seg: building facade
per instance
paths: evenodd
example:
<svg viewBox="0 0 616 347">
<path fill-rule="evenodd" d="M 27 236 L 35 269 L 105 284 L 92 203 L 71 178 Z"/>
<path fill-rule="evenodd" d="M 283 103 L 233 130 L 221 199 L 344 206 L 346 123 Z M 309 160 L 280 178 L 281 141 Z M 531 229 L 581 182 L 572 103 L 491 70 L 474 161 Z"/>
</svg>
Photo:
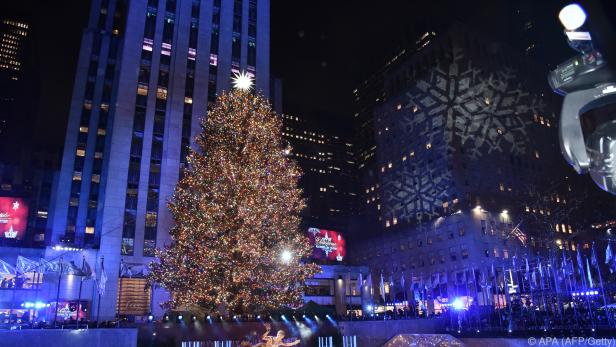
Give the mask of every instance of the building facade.
<svg viewBox="0 0 616 347">
<path fill-rule="evenodd" d="M 401 301 L 400 276 L 413 274 L 413 283 L 427 284 L 435 290 L 430 295 L 469 293 L 460 283 L 477 283 L 478 276 L 494 264 L 496 273 L 505 264 L 511 265 L 514 256 L 521 257 L 546 252 L 551 249 L 577 250 L 573 240 L 582 226 L 573 210 L 584 211 L 573 202 L 584 185 L 569 178 L 559 151 L 557 135 L 557 108 L 546 88 L 543 77 L 539 78 L 533 65 L 507 47 L 460 24 L 454 24 L 448 31 L 438 34 L 431 32 L 422 35 L 413 50 L 400 52 L 374 80 L 371 95 L 374 100 L 361 108 L 372 113 L 374 144 L 365 143 L 362 148 L 374 149 L 374 160 L 370 154 L 363 157 L 366 168 L 371 159 L 375 173 L 370 186 L 364 187 L 366 209 L 374 210 L 378 227 L 371 228 L 371 235 L 351 245 L 351 263 L 369 265 L 373 280 L 383 273 L 388 283 L 391 275 L 393 286 L 385 301 Z"/>
<path fill-rule="evenodd" d="M 24 72 L 28 67 L 26 56 L 28 50 L 30 34 L 30 28 L 28 23 L 21 19 L 5 17 L 0 19 L 0 146 L 0 160 L 15 159 L 16 146 L 12 145 L 21 134 L 17 134 L 21 130 L 18 123 L 26 116 L 32 106 L 32 91 L 26 82 L 28 75 Z M 25 102 L 22 94 L 27 89 L 29 96 Z"/>
<path fill-rule="evenodd" d="M 114 0 L 93 0 L 87 27 L 84 31 L 71 104 L 50 243 L 56 245 L 99 250 L 91 253 L 87 260 L 100 272 L 103 261 L 108 276 L 107 291 L 98 305 L 96 294 L 93 299 L 93 315 L 106 319 L 114 318 L 120 263 L 135 270 L 154 259 L 154 248 L 162 247 L 169 241 L 168 233 L 172 220 L 166 205 L 186 162 L 187 149 L 200 131 L 200 122 L 218 93 L 229 88 L 234 72 L 246 71 L 255 77 L 256 90 L 267 96 L 269 92 L 269 0 L 147 0 L 136 1 Z M 49 248 L 47 257 L 59 257 L 58 250 Z M 154 292 L 154 302 L 160 302 L 162 293 Z M 159 310 L 158 305 L 152 305 L 152 310 Z M 144 279 L 135 286 L 146 284 Z"/>
<path fill-rule="evenodd" d="M 357 182 L 355 174 L 355 154 L 352 142 L 340 135 L 331 133 L 302 117 L 283 114 L 283 137 L 292 147 L 290 155 L 298 164 L 303 172 L 299 185 L 303 190 L 307 205 L 303 213 L 303 223 L 308 227 L 319 227 L 347 232 L 349 228 L 350 220 L 357 217 L 356 201 L 357 197 Z"/>
</svg>

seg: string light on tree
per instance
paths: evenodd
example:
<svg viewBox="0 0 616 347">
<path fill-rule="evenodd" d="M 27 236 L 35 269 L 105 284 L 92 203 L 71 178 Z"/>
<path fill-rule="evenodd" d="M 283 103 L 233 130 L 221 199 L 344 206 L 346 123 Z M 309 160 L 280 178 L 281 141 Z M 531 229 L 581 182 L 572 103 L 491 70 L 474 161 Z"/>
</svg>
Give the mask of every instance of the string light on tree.
<svg viewBox="0 0 616 347">
<path fill-rule="evenodd" d="M 253 85 L 253 80 L 252 76 L 247 73 L 243 71 L 238 73 L 234 73 L 234 77 L 232 79 L 233 87 L 238 90 L 247 91 L 251 89 Z"/>
<path fill-rule="evenodd" d="M 172 244 L 157 252 L 158 260 L 150 264 L 149 280 L 171 292 L 170 299 L 163 307 L 185 311 L 197 306 L 208 314 L 230 316 L 243 313 L 258 313 L 285 305 L 301 305 L 306 280 L 319 271 L 318 266 L 301 262 L 312 253 L 308 240 L 300 227 L 300 213 L 305 204 L 297 184 L 301 174 L 297 164 L 284 152 L 288 146 L 281 136 L 281 118 L 273 112 L 267 100 L 250 92 L 251 78 L 245 74 L 238 74 L 234 80 L 235 90 L 220 94 L 216 103 L 201 124 L 203 131 L 196 139 L 197 149 L 192 149 L 188 157 L 188 166 L 177 186 L 169 207 L 175 222 L 170 231 Z"/>
</svg>

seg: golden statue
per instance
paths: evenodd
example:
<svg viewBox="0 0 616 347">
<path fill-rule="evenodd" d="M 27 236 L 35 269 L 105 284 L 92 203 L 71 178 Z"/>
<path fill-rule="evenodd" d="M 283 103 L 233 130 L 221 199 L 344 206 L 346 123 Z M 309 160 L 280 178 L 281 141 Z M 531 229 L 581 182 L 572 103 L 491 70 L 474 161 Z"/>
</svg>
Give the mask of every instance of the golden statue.
<svg viewBox="0 0 616 347">
<path fill-rule="evenodd" d="M 271 326 L 269 323 L 265 323 L 266 330 L 261 339 L 264 341 L 253 346 L 254 347 L 279 347 L 294 346 L 299 344 L 300 340 L 296 339 L 295 341 L 287 343 L 283 342 L 283 340 L 285 337 L 285 333 L 283 330 L 279 330 L 275 336 L 268 336 L 271 330 Z"/>
</svg>

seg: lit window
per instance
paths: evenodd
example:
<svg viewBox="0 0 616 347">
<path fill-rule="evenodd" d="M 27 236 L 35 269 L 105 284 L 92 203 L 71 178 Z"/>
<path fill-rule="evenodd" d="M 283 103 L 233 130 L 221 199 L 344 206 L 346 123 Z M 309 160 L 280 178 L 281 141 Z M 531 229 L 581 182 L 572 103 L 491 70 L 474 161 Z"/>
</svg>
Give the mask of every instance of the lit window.
<svg viewBox="0 0 616 347">
<path fill-rule="evenodd" d="M 192 104 L 193 103 L 193 99 L 190 97 L 185 97 L 184 103 L 188 104 Z"/>
<path fill-rule="evenodd" d="M 401 104 L 398 104 L 396 107 L 397 110 L 401 110 L 402 106 Z"/>
<path fill-rule="evenodd" d="M 85 150 L 83 149 L 77 149 L 76 151 L 76 155 L 80 157 L 84 157 L 85 155 Z"/>
<path fill-rule="evenodd" d="M 78 171 L 75 171 L 73 175 L 73 180 L 76 181 L 81 181 L 82 177 L 82 172 Z"/>
<path fill-rule="evenodd" d="M 148 90 L 148 86 L 145 84 L 141 84 L 141 82 L 138 86 L 137 93 L 138 95 L 147 96 Z"/>
<path fill-rule="evenodd" d="M 100 183 L 100 175 L 98 174 L 93 174 L 91 180 L 91 181 L 96 183 Z"/>
<path fill-rule="evenodd" d="M 43 211 L 39 210 L 38 212 L 37 210 L 37 217 L 40 218 L 46 218 L 48 217 L 48 213 L 47 211 Z"/>
<path fill-rule="evenodd" d="M 103 135 L 102 136 L 106 135 L 106 130 L 101 128 L 100 127 L 97 131 L 98 136 L 99 135 Z"/>
<path fill-rule="evenodd" d="M 386 227 L 390 227 L 390 223 L 388 219 L 385 224 Z"/>
<path fill-rule="evenodd" d="M 397 223 L 397 219 L 395 216 L 393 219 L 393 225 L 396 225 Z"/>
<path fill-rule="evenodd" d="M 88 131 L 88 127 L 82 126 L 79 129 L 79 131 L 83 133 L 87 133 Z"/>
<path fill-rule="evenodd" d="M 388 168 L 392 168 L 392 163 L 390 163 L 392 162 L 388 163 Z"/>
<path fill-rule="evenodd" d="M 430 149 L 431 147 L 431 143 L 427 143 L 426 145 L 426 149 Z"/>
<path fill-rule="evenodd" d="M 157 99 L 166 100 L 167 98 L 167 89 L 162 87 L 158 87 L 157 89 L 157 93 L 156 95 Z"/>
<path fill-rule="evenodd" d="M 88 234 L 94 234 L 94 227 L 90 226 L 85 228 L 85 233 Z"/>
<path fill-rule="evenodd" d="M 499 189 L 500 191 L 504 191 L 505 190 L 504 185 L 505 184 L 501 183 L 499 185 Z"/>
<path fill-rule="evenodd" d="M 535 151 L 535 158 L 539 159 L 540 157 L 539 152 L 537 151 Z"/>
<path fill-rule="evenodd" d="M 94 158 L 98 159 L 102 158 L 103 155 L 102 152 L 95 152 L 94 154 Z"/>
</svg>

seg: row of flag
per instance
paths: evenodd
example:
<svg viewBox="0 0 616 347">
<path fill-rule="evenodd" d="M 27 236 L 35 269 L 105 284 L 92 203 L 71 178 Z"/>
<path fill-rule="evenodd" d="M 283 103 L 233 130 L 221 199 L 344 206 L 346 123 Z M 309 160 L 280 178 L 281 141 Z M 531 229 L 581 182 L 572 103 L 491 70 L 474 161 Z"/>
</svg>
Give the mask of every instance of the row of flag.
<svg viewBox="0 0 616 347">
<path fill-rule="evenodd" d="M 527 257 L 522 264 L 517 264 L 517 257 L 512 257 L 512 266 L 499 266 L 495 268 L 494 264 L 486 271 L 479 270 L 479 276 L 476 276 L 475 269 L 461 271 L 455 275 L 454 284 L 459 285 L 476 282 L 482 289 L 496 287 L 503 289 L 507 287 L 519 287 L 515 284 L 514 275 L 516 279 L 521 270 L 524 285 L 528 284 L 529 289 L 553 289 L 558 291 L 560 284 L 569 276 L 576 275 L 572 258 L 568 259 L 563 250 L 562 263 L 554 262 L 551 258 L 542 260 L 538 256 L 535 267 L 531 267 Z M 590 257 L 583 257 L 578 246 L 576 252 L 577 274 L 584 283 L 585 288 L 594 288 L 598 285 L 602 285 L 602 278 L 598 284 L 593 277 L 593 266 L 600 278 L 599 261 L 593 244 Z M 448 283 L 447 273 L 442 274 L 438 272 L 425 277 L 421 274 L 417 277 L 411 274 L 410 279 L 410 288 L 413 292 L 433 289 L 442 284 Z M 605 263 L 612 274 L 616 271 L 616 255 L 609 241 L 605 251 Z M 395 286 L 393 274 L 388 275 L 390 280 L 386 281 L 382 272 L 378 284 L 380 297 L 385 301 L 386 297 L 385 283 L 389 284 L 390 293 Z M 373 282 L 370 273 L 365 281 L 360 273 L 357 283 L 358 290 L 361 294 L 362 286 L 368 286 L 371 290 Z M 399 284 L 406 294 L 406 279 L 404 273 L 401 273 Z M 509 290 L 505 290 L 507 295 Z"/>
</svg>

